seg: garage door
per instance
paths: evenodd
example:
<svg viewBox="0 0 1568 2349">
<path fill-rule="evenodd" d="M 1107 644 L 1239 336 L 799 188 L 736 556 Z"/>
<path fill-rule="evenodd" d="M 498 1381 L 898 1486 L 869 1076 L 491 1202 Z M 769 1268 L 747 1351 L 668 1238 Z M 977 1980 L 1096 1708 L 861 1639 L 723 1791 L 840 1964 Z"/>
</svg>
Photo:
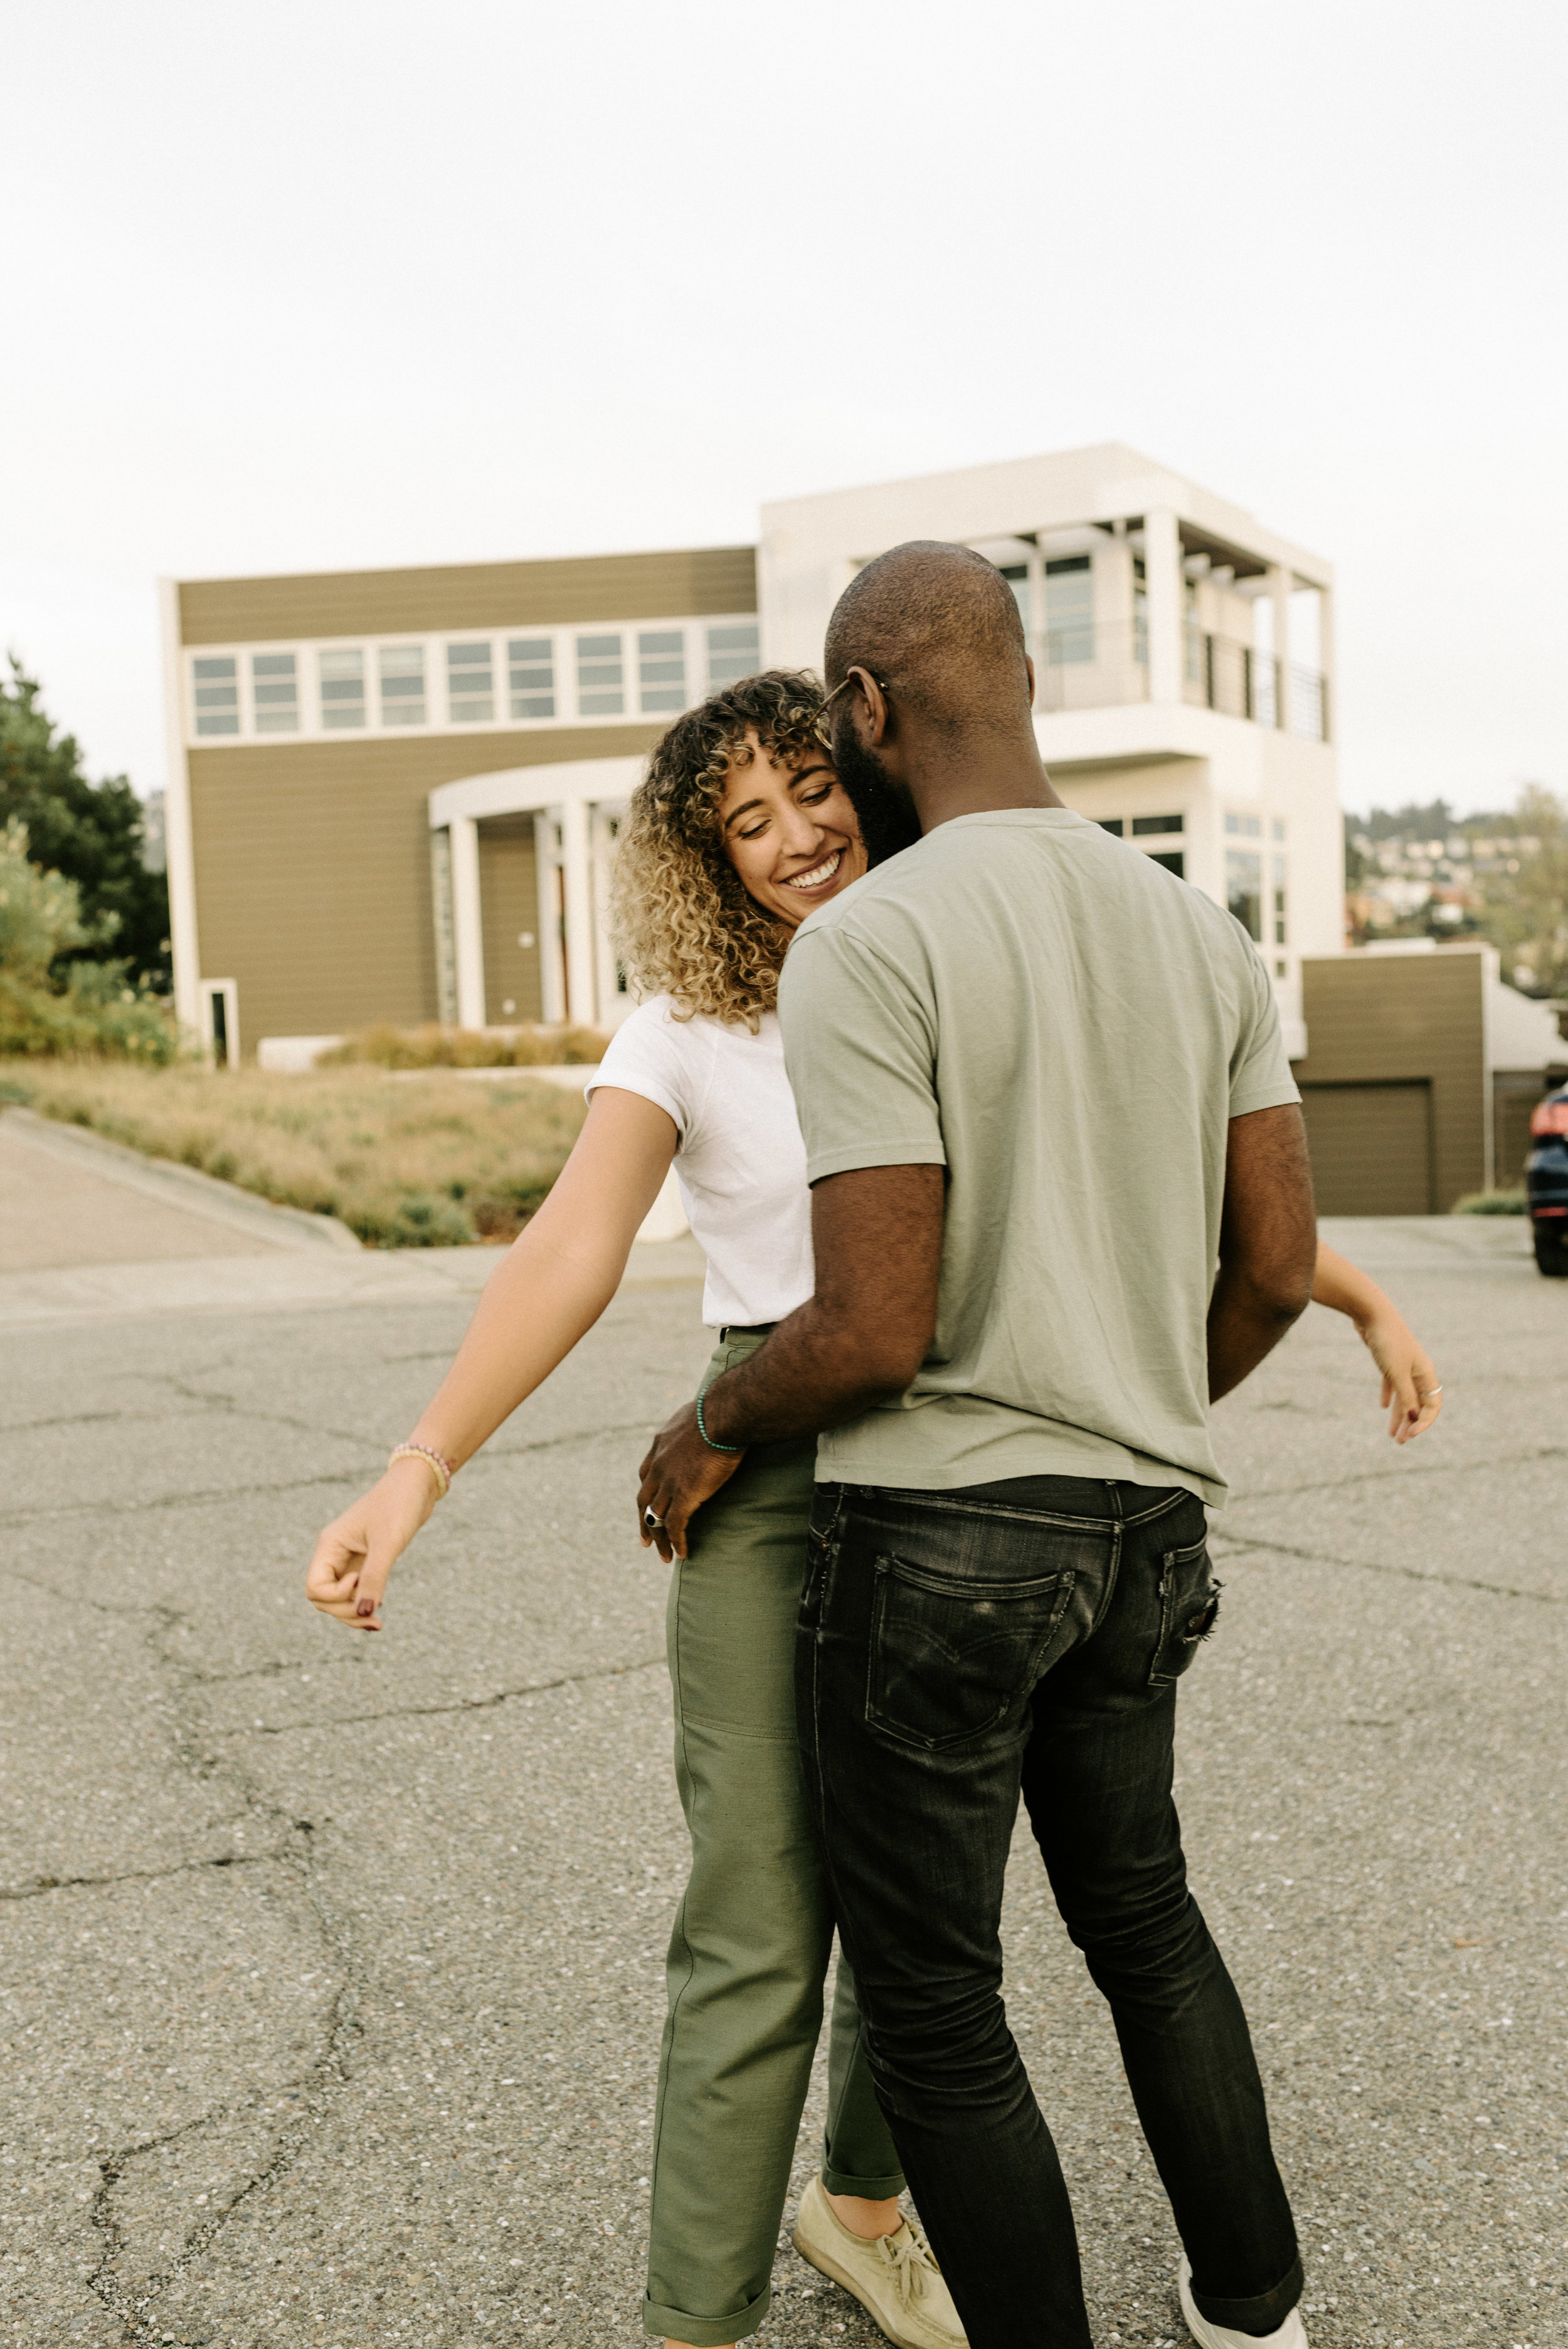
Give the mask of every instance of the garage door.
<svg viewBox="0 0 1568 2349">
<path fill-rule="evenodd" d="M 1328 1216 L 1425 1215 L 1433 1212 L 1429 1102 L 1429 1086 L 1420 1083 L 1304 1086 L 1303 1100 L 1319 1214 Z"/>
</svg>

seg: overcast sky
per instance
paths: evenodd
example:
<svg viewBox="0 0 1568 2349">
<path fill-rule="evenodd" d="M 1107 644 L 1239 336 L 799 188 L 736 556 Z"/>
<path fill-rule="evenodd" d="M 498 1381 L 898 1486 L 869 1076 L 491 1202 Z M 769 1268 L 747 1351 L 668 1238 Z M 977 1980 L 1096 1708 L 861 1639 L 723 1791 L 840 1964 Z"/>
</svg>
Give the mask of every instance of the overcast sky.
<svg viewBox="0 0 1568 2349">
<path fill-rule="evenodd" d="M 1343 792 L 1353 807 L 1444 793 L 1464 809 L 1501 803 L 1528 777 L 1568 787 L 1563 97 L 1568 18 L 1560 0 L 1208 0 L 1198 9 L 1158 0 L 807 0 L 765 9 L 699 0 L 443 9 L 392 0 L 9 0 L 0 210 L 6 225 L 0 404 L 0 638 L 44 677 L 50 709 L 81 736 L 93 770 L 163 780 L 155 577 L 413 564 L 749 540 L 762 499 L 1117 438 L 1204 482 L 1338 566 Z"/>
</svg>

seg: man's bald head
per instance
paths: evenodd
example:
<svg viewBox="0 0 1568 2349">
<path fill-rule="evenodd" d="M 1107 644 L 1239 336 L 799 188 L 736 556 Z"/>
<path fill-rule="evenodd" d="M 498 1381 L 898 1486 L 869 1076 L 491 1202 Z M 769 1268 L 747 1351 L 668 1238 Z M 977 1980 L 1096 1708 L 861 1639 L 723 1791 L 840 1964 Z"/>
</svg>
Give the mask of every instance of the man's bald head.
<svg viewBox="0 0 1568 2349">
<path fill-rule="evenodd" d="M 969 548 L 940 542 L 909 542 L 868 563 L 841 595 L 830 622 L 823 653 L 829 688 L 838 686 L 851 668 L 859 666 L 887 684 L 890 700 L 939 729 L 1013 729 L 1029 724 L 1030 695 L 1022 622 L 1015 597 L 995 564 Z"/>
</svg>

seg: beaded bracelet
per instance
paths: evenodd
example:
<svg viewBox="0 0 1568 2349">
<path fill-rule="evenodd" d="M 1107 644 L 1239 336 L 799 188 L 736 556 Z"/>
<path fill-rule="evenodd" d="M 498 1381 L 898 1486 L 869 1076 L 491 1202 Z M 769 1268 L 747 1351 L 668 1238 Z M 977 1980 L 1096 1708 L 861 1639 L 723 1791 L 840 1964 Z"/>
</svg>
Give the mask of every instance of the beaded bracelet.
<svg viewBox="0 0 1568 2349">
<path fill-rule="evenodd" d="M 699 1433 L 707 1445 L 717 1452 L 727 1454 L 736 1454 L 743 1451 L 748 1447 L 738 1445 L 732 1445 L 717 1442 L 707 1432 L 704 1418 L 703 1397 L 699 1394 L 696 1408 L 696 1422 Z"/>
<path fill-rule="evenodd" d="M 395 1447 L 388 1456 L 387 1467 L 401 1457 L 420 1458 L 428 1464 L 436 1475 L 439 1487 L 439 1497 L 444 1498 L 449 1491 L 452 1476 L 456 1473 L 454 1464 L 431 1447 L 414 1442 L 405 1442 Z"/>
</svg>

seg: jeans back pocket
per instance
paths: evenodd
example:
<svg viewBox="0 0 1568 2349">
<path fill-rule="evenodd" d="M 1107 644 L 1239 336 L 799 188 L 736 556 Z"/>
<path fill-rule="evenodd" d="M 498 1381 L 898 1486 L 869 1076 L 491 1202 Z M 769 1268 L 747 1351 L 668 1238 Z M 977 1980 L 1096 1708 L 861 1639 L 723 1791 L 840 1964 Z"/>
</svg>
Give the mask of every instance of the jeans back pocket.
<svg viewBox="0 0 1568 2349">
<path fill-rule="evenodd" d="M 943 1572 L 884 1553 L 876 1557 L 866 1713 L 868 1723 L 906 1744 L 934 1752 L 994 1730 L 1036 1682 L 1073 1590 L 1073 1570 L 1025 1579 L 982 1579 Z"/>
<path fill-rule="evenodd" d="M 1161 1620 L 1159 1644 L 1148 1676 L 1150 1686 L 1173 1682 L 1188 1670 L 1201 1644 L 1213 1631 L 1222 1585 L 1214 1578 L 1205 1539 L 1187 1547 L 1165 1553 L 1161 1561 Z"/>
</svg>

